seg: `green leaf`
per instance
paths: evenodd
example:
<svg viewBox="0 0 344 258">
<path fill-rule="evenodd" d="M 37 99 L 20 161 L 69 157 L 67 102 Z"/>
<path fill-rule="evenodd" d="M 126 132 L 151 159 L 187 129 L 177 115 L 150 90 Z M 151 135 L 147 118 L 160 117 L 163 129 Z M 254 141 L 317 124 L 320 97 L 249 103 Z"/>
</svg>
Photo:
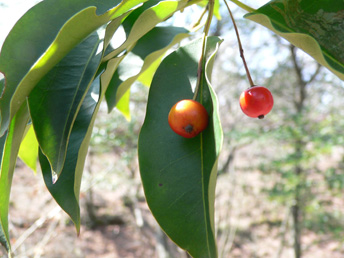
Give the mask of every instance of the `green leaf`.
<svg viewBox="0 0 344 258">
<path fill-rule="evenodd" d="M 99 85 L 96 80 L 89 90 L 81 106 L 78 114 L 75 120 L 70 137 L 65 164 L 57 181 L 53 176 L 49 161 L 41 150 L 39 153 L 39 158 L 45 183 L 53 197 L 64 211 L 70 216 L 75 225 L 79 234 L 80 226 L 80 218 L 79 197 L 82 173 L 94 122 L 94 114 L 97 103 L 93 98 L 94 91 L 98 91 Z"/>
<path fill-rule="evenodd" d="M 124 114 L 127 119 L 130 119 L 129 102 L 130 98 L 130 94 L 129 90 L 133 83 L 138 80 L 143 81 L 146 85 L 150 85 L 151 80 L 163 57 L 170 48 L 178 43 L 183 39 L 189 36 L 187 29 L 175 27 L 156 27 L 149 32 L 139 40 L 131 52 L 137 55 L 128 55 L 121 63 L 118 68 L 111 83 L 110 84 L 106 94 L 106 99 L 108 106 L 108 110 L 111 111 L 117 104 L 117 108 Z M 142 59 L 144 62 L 141 69 L 132 64 L 139 64 Z M 135 61 L 138 57 L 142 58 L 138 61 Z M 121 97 L 126 96 L 126 99 Z"/>
<path fill-rule="evenodd" d="M 153 34 L 152 40 L 154 40 L 154 44 L 150 44 L 150 39 L 148 38 L 145 37 L 134 47 L 133 52 L 144 58 L 144 64 L 138 76 L 137 80 L 146 86 L 150 86 L 151 82 L 156 71 L 167 51 L 177 44 L 179 44 L 182 40 L 190 35 L 188 31 L 182 28 L 174 27 L 158 27 L 154 29 L 148 34 L 155 33 L 155 37 Z M 146 51 L 147 50 L 152 47 L 148 47 L 149 44 L 155 46 L 156 50 L 152 49 L 146 57 L 143 51 L 138 50 L 143 47 Z M 142 41 L 144 40 L 148 40 L 144 43 Z"/>
<path fill-rule="evenodd" d="M 217 257 L 217 253 L 214 229 L 214 210 L 215 188 L 217 169 L 217 161 L 222 143 L 222 130 L 219 120 L 217 99 L 209 82 L 214 58 L 220 41 L 218 37 L 210 37 L 207 41 L 207 49 L 205 53 L 206 67 L 200 83 L 199 101 L 204 105 L 210 116 L 210 121 L 207 129 L 194 138 L 186 139 L 174 133 L 169 126 L 167 119 L 170 108 L 179 100 L 192 98 L 194 94 L 192 90 L 197 81 L 198 61 L 201 55 L 202 47 L 202 39 L 193 42 L 168 55 L 162 62 L 155 75 L 150 89 L 146 117 L 140 133 L 139 142 L 139 161 L 141 175 L 147 202 L 154 216 L 164 231 L 177 245 L 186 250 L 194 257 Z"/>
<path fill-rule="evenodd" d="M 118 17 L 147 0 L 105 0 L 101 1 L 93 0 L 46 0 L 41 2 L 31 9 L 17 22 L 4 42 L 0 56 L 0 71 L 5 74 L 6 82 L 5 89 L 1 98 L 0 106 L 1 116 L 1 121 L 0 136 L 5 132 L 11 119 L 34 87 L 46 73 L 56 65 L 66 54 L 91 33 L 101 26 Z"/>
<path fill-rule="evenodd" d="M 145 2 L 142 6 L 134 10 L 122 24 L 127 36 L 131 33 L 130 32 L 136 21 L 143 12 L 152 7 L 158 4 L 162 1 L 160 0 L 152 0 Z"/>
<path fill-rule="evenodd" d="M 2 94 L 2 92 L 4 88 L 5 84 L 5 79 L 3 78 L 1 79 L 0 80 L 0 97 Z M 0 118 L 1 120 L 1 116 Z"/>
<path fill-rule="evenodd" d="M 38 143 L 34 130 L 32 126 L 31 125 L 23 140 L 21 143 L 19 151 L 19 158 L 30 168 L 35 172 L 36 172 L 38 156 Z"/>
<path fill-rule="evenodd" d="M 10 244 L 8 240 L 7 242 L 7 239 L 6 235 L 3 231 L 3 229 L 1 225 L 0 226 L 0 244 L 4 246 L 7 251 L 10 252 L 10 248 L 9 244 Z"/>
<path fill-rule="evenodd" d="M 120 100 L 118 102 L 116 106 L 118 111 L 120 111 L 127 120 L 128 121 L 132 120 L 131 119 L 130 108 L 130 90 L 127 90 L 122 96 Z"/>
<path fill-rule="evenodd" d="M 93 33 L 76 47 L 51 70 L 42 79 L 32 91 L 29 96 L 29 105 L 32 122 L 41 150 L 47 157 L 51 165 L 54 172 L 58 177 L 64 165 L 69 138 L 74 121 L 83 100 L 99 66 L 101 59 L 101 54 L 96 53 L 102 42 L 97 33 Z"/>
<path fill-rule="evenodd" d="M 27 105 L 25 101 L 11 122 L 9 129 L 5 133 L 0 139 L 1 161 L 0 184 L 0 243 L 4 245 L 10 253 L 10 241 L 8 229 L 8 213 L 9 205 L 10 193 L 12 182 L 13 174 L 21 141 L 26 130 L 27 124 L 29 120 L 29 115 Z"/>
<path fill-rule="evenodd" d="M 151 1 L 131 13 L 127 19 L 123 23 L 128 35 L 126 41 L 118 48 L 110 52 L 107 51 L 104 60 L 107 61 L 126 50 L 128 52 L 133 49 L 140 39 L 143 38 L 142 42 L 146 43 L 147 39 L 156 32 L 154 28 L 157 24 L 169 18 L 173 13 L 187 6 L 188 2 L 184 0 L 180 1 L 167 1 L 159 2 L 156 6 L 151 6 L 159 1 Z M 122 74 L 118 71 L 114 72 L 110 85 L 105 85 L 105 87 L 109 87 L 106 97 L 109 111 L 111 111 L 118 103 L 121 100 L 118 108 L 127 119 L 130 119 L 130 112 L 129 108 L 130 92 L 128 92 L 131 85 L 142 75 L 142 79 L 147 83 L 152 77 L 159 64 L 163 54 L 168 50 L 166 49 L 161 52 L 157 52 L 146 58 L 144 65 L 139 73 L 135 75 L 135 73 L 128 79 L 128 73 L 132 73 L 133 62 L 129 61 L 125 61 L 119 66 L 119 70 L 125 71 L 126 75 Z M 165 41 L 162 41 L 155 44 L 149 44 L 150 47 L 146 50 L 142 51 L 142 47 L 137 50 L 141 51 L 140 55 L 148 55 L 152 49 L 159 49 L 160 44 Z M 170 47 L 182 39 L 182 34 L 175 38 L 173 43 L 172 41 Z M 173 35 L 173 31 L 169 31 L 170 35 Z M 127 77 L 125 79 L 119 78 L 123 76 Z M 126 98 L 120 100 L 125 94 Z M 130 69 L 127 69 L 127 64 L 129 64 Z M 151 30 L 153 30 L 152 34 L 149 34 Z M 147 74 L 143 75 L 144 71 Z"/>
<path fill-rule="evenodd" d="M 344 2 L 336 0 L 275 0 L 268 3 L 257 10 L 245 16 L 245 17 L 258 23 L 268 28 L 284 38 L 310 55 L 321 64 L 326 67 L 344 81 L 344 45 L 343 18 Z"/>
<path fill-rule="evenodd" d="M 71 218 L 75 225 L 78 233 L 80 229 L 80 217 L 79 198 L 82 175 L 89 144 L 95 120 L 100 107 L 100 105 L 105 95 L 106 87 L 109 83 L 112 74 L 117 68 L 119 63 L 123 60 L 124 56 L 112 59 L 106 64 L 107 68 L 106 71 L 99 76 L 103 82 L 104 87 L 100 88 L 99 77 L 94 80 L 80 108 L 76 118 L 70 135 L 66 158 L 64 165 L 59 178 L 54 184 L 55 179 L 53 176 L 49 162 L 40 150 L 39 157 L 45 183 L 48 189 L 54 198 L 61 207 Z M 105 37 L 105 48 L 108 42 L 106 35 Z M 112 29 L 116 30 L 115 26 L 119 26 L 118 22 Z"/>
<path fill-rule="evenodd" d="M 109 53 L 104 57 L 104 61 L 109 60 L 117 56 L 125 50 L 132 49 L 136 42 L 148 32 L 154 28 L 159 23 L 164 21 L 170 17 L 174 13 L 187 6 L 188 2 L 187 0 L 173 1 L 163 1 L 156 5 L 144 11 L 135 21 L 125 42 L 119 47 L 113 51 Z"/>
</svg>

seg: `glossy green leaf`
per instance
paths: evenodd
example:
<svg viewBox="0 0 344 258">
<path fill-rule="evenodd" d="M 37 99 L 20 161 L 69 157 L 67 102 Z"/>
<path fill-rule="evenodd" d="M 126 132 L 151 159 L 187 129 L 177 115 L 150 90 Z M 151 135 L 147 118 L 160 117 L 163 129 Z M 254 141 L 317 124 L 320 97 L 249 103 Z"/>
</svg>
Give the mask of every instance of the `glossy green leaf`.
<svg viewBox="0 0 344 258">
<path fill-rule="evenodd" d="M 71 218 L 75 225 L 78 233 L 80 229 L 80 215 L 79 198 L 81 182 L 83 172 L 84 164 L 88 150 L 91 135 L 94 123 L 101 101 L 104 98 L 106 87 L 101 95 L 99 92 L 99 77 L 94 80 L 85 97 L 75 119 L 69 138 L 69 142 L 66 154 L 66 159 L 62 170 L 60 176 L 57 181 L 53 176 L 53 172 L 46 156 L 40 150 L 39 156 L 45 183 L 48 189 L 54 198 L 61 207 Z M 103 52 L 95 56 L 91 50 L 96 48 L 91 47 L 88 51 L 94 62 L 90 62 L 91 69 L 88 69 L 88 73 L 95 75 L 96 68 L 99 64 L 100 56 L 103 56 L 112 34 L 116 31 L 124 17 L 119 17 L 112 22 L 105 34 Z M 91 38 L 84 42 L 85 46 L 92 42 L 98 44 L 99 38 L 95 41 Z M 121 59 L 119 59 L 117 65 L 112 66 L 115 71 Z M 110 67 L 114 60 L 107 63 Z M 82 43 L 80 50 L 83 50 Z M 79 94 L 83 94 L 82 90 Z"/>
<path fill-rule="evenodd" d="M 130 32 L 136 21 L 141 15 L 144 12 L 148 9 L 158 4 L 162 1 L 160 0 L 150 0 L 146 2 L 141 6 L 133 11 L 123 23 L 123 27 L 127 36 L 131 33 Z"/>
<path fill-rule="evenodd" d="M 0 135 L 5 132 L 11 119 L 34 87 L 48 71 L 54 67 L 66 54 L 91 33 L 101 26 L 118 17 L 147 0 L 105 0 L 101 1 L 97 0 L 46 0 L 41 2 L 27 12 L 16 24 L 13 28 L 3 44 L 0 56 L 0 71 L 6 76 L 6 85 L 0 102 L 1 122 Z"/>
<path fill-rule="evenodd" d="M 123 57 L 110 60 L 107 64 L 107 69 L 100 77 L 103 81 L 102 85 L 105 85 L 100 88 L 99 77 L 94 80 L 83 101 L 73 125 L 68 144 L 66 159 L 62 170 L 60 176 L 57 181 L 53 183 L 56 179 L 53 176 L 49 162 L 40 150 L 39 157 L 45 182 L 48 189 L 54 198 L 61 207 L 71 218 L 75 225 L 78 233 L 80 229 L 80 217 L 79 198 L 82 175 L 85 161 L 94 124 L 101 102 L 104 98 L 106 89 L 113 73 L 117 68 Z M 120 24 L 115 22 L 113 28 L 114 32 L 119 25 Z M 105 36 L 104 49 L 109 42 Z M 104 50 L 102 54 L 104 56 Z"/>
<path fill-rule="evenodd" d="M 97 55 L 97 51 L 102 42 L 97 33 L 93 33 L 76 47 L 51 70 L 42 79 L 32 91 L 29 96 L 29 105 L 32 122 L 34 127 L 41 150 L 48 159 L 54 172 L 58 177 L 64 165 L 69 138 L 74 121 L 82 102 L 99 66 L 101 59 L 101 54 Z"/>
<path fill-rule="evenodd" d="M 130 90 L 127 90 L 122 96 L 119 101 L 118 101 L 116 106 L 118 111 L 120 111 L 125 118 L 129 121 L 131 120 L 130 107 Z"/>
<path fill-rule="evenodd" d="M 156 25 L 164 21 L 176 12 L 187 6 L 188 2 L 187 0 L 173 1 L 164 1 L 160 2 L 156 5 L 144 11 L 135 21 L 125 42 L 121 46 L 109 53 L 104 57 L 104 61 L 109 60 L 117 56 L 124 51 L 130 48 L 132 49 L 136 42 L 148 32 L 153 29 Z"/>
<path fill-rule="evenodd" d="M 21 143 L 19 151 L 19 158 L 30 168 L 35 172 L 36 172 L 38 157 L 38 143 L 34 130 L 32 126 L 31 125 L 23 140 Z"/>
<path fill-rule="evenodd" d="M 25 101 L 15 116 L 12 120 L 9 129 L 5 133 L 0 139 L 1 160 L 0 183 L 0 243 L 4 245 L 9 252 L 10 250 L 10 241 L 8 229 L 8 211 L 9 207 L 10 193 L 12 182 L 13 174 L 21 141 L 26 130 L 27 124 L 29 120 L 29 115 L 27 105 Z"/>
<path fill-rule="evenodd" d="M 186 29 L 175 27 L 156 27 L 149 32 L 139 40 L 131 52 L 136 55 L 128 55 L 119 66 L 109 87 L 106 94 L 106 99 L 109 111 L 111 111 L 117 104 L 117 109 L 123 113 L 128 120 L 130 117 L 129 105 L 130 95 L 130 88 L 136 80 L 144 81 L 146 85 L 149 85 L 152 79 L 154 74 L 166 52 L 173 46 L 180 42 L 183 39 L 189 36 Z M 140 64 L 144 59 L 142 67 L 138 68 L 136 64 Z M 126 99 L 121 97 L 126 96 Z M 135 59 L 141 58 L 137 61 Z"/>
<path fill-rule="evenodd" d="M 106 51 L 105 61 L 109 60 L 126 50 L 128 52 L 134 48 L 140 39 L 142 42 L 146 43 L 147 39 L 156 32 L 155 26 L 168 18 L 175 12 L 187 6 L 188 1 L 183 0 L 181 1 L 165 1 L 161 2 L 157 1 L 151 1 L 131 13 L 128 18 L 124 21 L 123 25 L 128 35 L 126 41 L 119 47 L 111 52 Z M 160 62 L 155 62 L 168 50 L 166 49 L 161 52 L 157 52 L 146 58 L 143 68 L 130 76 L 127 75 L 132 73 L 132 71 L 134 62 L 126 58 L 114 74 L 106 94 L 106 98 L 109 111 L 110 111 L 121 101 L 118 106 L 118 108 L 127 119 L 130 119 L 130 112 L 129 108 L 130 92 L 128 92 L 131 85 L 142 75 L 147 77 L 142 77 L 146 82 L 151 79 L 159 63 Z M 142 52 L 142 44 L 139 44 L 141 51 L 140 55 L 147 55 L 152 51 L 159 49 L 161 42 L 156 41 L 155 44 L 149 44 L 147 49 Z M 179 37 L 175 37 L 174 42 L 168 42 L 171 44 L 175 45 L 179 39 L 180 41 L 183 37 L 181 33 Z M 174 35 L 172 30 L 170 35 Z M 125 74 L 121 73 L 120 71 L 124 71 Z M 124 95 L 126 98 L 121 99 Z M 124 75 L 125 79 L 122 78 Z M 140 51 L 138 46 L 138 51 Z"/>
<path fill-rule="evenodd" d="M 0 226 L 0 244 L 4 246 L 7 251 L 10 251 L 9 243 L 10 244 L 7 240 L 6 234 L 5 234 L 1 225 Z"/>
<path fill-rule="evenodd" d="M 201 78 L 200 89 L 198 100 L 205 106 L 210 116 L 210 121 L 206 130 L 194 138 L 188 139 L 175 134 L 169 126 L 167 119 L 170 108 L 179 100 L 192 98 L 194 94 L 191 89 L 196 85 L 197 78 L 198 60 L 200 59 L 202 47 L 202 40 L 197 40 L 173 52 L 164 59 L 157 71 L 153 79 L 149 94 L 146 117 L 140 133 L 139 142 L 139 161 L 141 176 L 147 202 L 154 216 L 164 231 L 177 245 L 186 250 L 194 257 L 217 257 L 217 252 L 214 229 L 214 209 L 215 187 L 217 168 L 217 161 L 222 143 L 222 130 L 219 121 L 217 99 L 209 82 L 214 57 L 220 41 L 217 37 L 210 37 L 207 41 L 207 48 L 205 57 L 206 65 L 205 72 Z"/>
<path fill-rule="evenodd" d="M 85 98 L 74 123 L 70 137 L 67 152 L 67 157 L 63 169 L 59 178 L 55 184 L 51 183 L 54 181 L 49 163 L 41 151 L 39 157 L 46 185 L 54 198 L 58 203 L 71 217 L 79 233 L 80 227 L 80 217 L 79 198 L 82 174 L 92 132 L 93 128 L 101 102 L 105 96 L 106 87 L 99 88 L 99 78 L 97 78 L 93 83 L 88 93 Z M 118 66 L 123 57 L 110 60 L 107 65 L 108 69 L 100 77 L 103 81 L 102 85 L 108 85 L 109 77 L 110 77 L 107 73 L 112 74 L 113 72 Z"/>
<path fill-rule="evenodd" d="M 98 91 L 99 85 L 100 84 L 95 81 L 89 90 L 81 106 L 72 128 L 67 153 L 65 164 L 57 181 L 53 176 L 49 162 L 45 155 L 40 150 L 39 154 L 39 158 L 45 183 L 49 191 L 60 206 L 71 218 L 75 225 L 78 233 L 80 229 L 80 218 L 79 197 L 82 173 L 87 152 L 94 121 L 94 113 L 97 103 L 97 102 L 93 97 L 94 91 Z"/>
<path fill-rule="evenodd" d="M 246 15 L 245 17 L 263 25 L 284 38 L 310 55 L 320 63 L 326 67 L 340 78 L 344 80 L 344 46 L 343 19 L 344 1 L 332 0 L 273 0 L 255 11 Z"/>
</svg>

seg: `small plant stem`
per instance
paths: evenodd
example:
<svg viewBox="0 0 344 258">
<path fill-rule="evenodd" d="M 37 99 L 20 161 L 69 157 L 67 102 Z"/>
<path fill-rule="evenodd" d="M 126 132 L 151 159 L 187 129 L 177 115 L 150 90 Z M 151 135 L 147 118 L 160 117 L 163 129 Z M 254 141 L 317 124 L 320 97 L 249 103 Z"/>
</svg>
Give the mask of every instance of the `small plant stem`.
<svg viewBox="0 0 344 258">
<path fill-rule="evenodd" d="M 207 11 L 207 8 L 204 8 L 204 10 L 201 15 L 197 22 L 191 27 L 194 28 L 200 25 L 201 22 L 204 16 Z"/>
<path fill-rule="evenodd" d="M 200 87 L 202 74 L 203 70 L 205 50 L 206 46 L 206 39 L 208 35 L 213 15 L 214 7 L 214 0 L 209 0 L 208 7 L 208 15 L 204 30 L 203 37 L 202 50 L 200 59 L 198 64 L 197 77 L 197 82 L 193 98 L 193 100 L 196 100 Z"/>
<path fill-rule="evenodd" d="M 244 66 L 246 71 L 247 77 L 249 81 L 251 87 L 255 86 L 255 85 L 250 74 L 246 61 L 244 55 L 244 51 L 241 42 L 240 37 L 237 26 L 232 13 L 226 0 L 224 0 L 226 6 L 230 15 L 231 19 L 233 23 L 237 38 L 239 47 L 240 55 L 241 59 L 242 58 Z"/>
<path fill-rule="evenodd" d="M 212 17 L 213 19 L 214 5 L 214 0 L 209 0 L 208 7 L 208 15 L 206 24 L 204 30 L 205 38 L 208 35 L 211 23 Z"/>
</svg>

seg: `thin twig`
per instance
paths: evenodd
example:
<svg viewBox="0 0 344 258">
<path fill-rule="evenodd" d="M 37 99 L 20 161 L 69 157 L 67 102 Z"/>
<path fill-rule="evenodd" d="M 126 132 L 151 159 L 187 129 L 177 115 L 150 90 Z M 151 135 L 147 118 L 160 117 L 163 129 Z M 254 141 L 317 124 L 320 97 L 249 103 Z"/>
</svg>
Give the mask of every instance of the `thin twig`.
<svg viewBox="0 0 344 258">
<path fill-rule="evenodd" d="M 317 62 L 317 67 L 315 71 L 307 82 L 307 84 L 311 83 L 316 77 L 319 73 L 322 66 L 318 63 Z"/>
<path fill-rule="evenodd" d="M 43 254 L 44 248 L 49 242 L 51 240 L 53 236 L 57 234 L 56 229 L 59 223 L 60 222 L 56 220 L 51 224 L 50 225 L 46 233 L 43 238 L 39 243 L 34 249 L 34 258 L 40 258 Z"/>
<path fill-rule="evenodd" d="M 232 13 L 226 0 L 224 0 L 224 1 L 229 13 L 234 26 L 234 27 L 238 42 L 240 54 L 241 59 L 242 58 L 244 66 L 246 71 L 247 77 L 249 81 L 251 87 L 255 86 L 255 85 L 251 77 L 246 61 L 244 55 L 244 51 L 241 42 L 240 37 L 236 23 Z"/>
<path fill-rule="evenodd" d="M 204 16 L 207 11 L 207 7 L 205 8 L 204 9 L 204 10 L 201 15 L 197 22 L 191 27 L 194 28 L 198 26 L 201 22 Z"/>
<path fill-rule="evenodd" d="M 21 244 L 23 244 L 26 239 L 39 228 L 43 226 L 44 223 L 48 220 L 54 218 L 62 209 L 61 210 L 60 206 L 57 206 L 48 213 L 48 214 L 41 217 L 35 221 L 33 225 L 28 228 L 17 240 L 14 244 L 12 249 L 13 253 Z"/>
</svg>

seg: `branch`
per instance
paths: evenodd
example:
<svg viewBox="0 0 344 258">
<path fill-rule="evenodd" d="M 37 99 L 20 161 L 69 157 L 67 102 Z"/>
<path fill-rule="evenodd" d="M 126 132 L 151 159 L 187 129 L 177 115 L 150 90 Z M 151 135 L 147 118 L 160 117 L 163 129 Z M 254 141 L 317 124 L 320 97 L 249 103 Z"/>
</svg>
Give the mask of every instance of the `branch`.
<svg viewBox="0 0 344 258">
<path fill-rule="evenodd" d="M 299 92 L 299 98 L 298 100 L 294 100 L 294 103 L 298 113 L 299 113 L 302 111 L 306 97 L 306 88 L 307 82 L 304 80 L 302 68 L 299 65 L 298 60 L 297 62 L 296 51 L 297 50 L 294 45 L 290 45 L 290 48 L 291 56 L 295 72 L 297 76 Z"/>
<path fill-rule="evenodd" d="M 201 15 L 198 20 L 192 27 L 193 29 L 200 25 L 201 22 L 205 14 L 208 10 L 208 4 L 206 8 L 205 7 Z"/>
<path fill-rule="evenodd" d="M 310 78 L 306 83 L 308 84 L 312 82 L 319 73 L 320 70 L 322 66 L 318 63 L 317 62 L 317 67 L 315 71 Z"/>
<path fill-rule="evenodd" d="M 61 206 L 57 206 L 49 212 L 49 213 L 42 216 L 38 219 L 17 239 L 12 248 L 12 250 L 13 252 L 17 250 L 20 245 L 23 244 L 26 239 L 38 229 L 41 228 L 46 221 L 53 218 L 62 210 L 60 207 Z"/>
<path fill-rule="evenodd" d="M 296 50 L 297 50 L 295 46 L 294 45 L 290 45 L 290 49 L 292 60 L 297 77 L 300 85 L 305 85 L 306 83 L 303 78 L 302 69 L 299 65 L 297 59 L 296 54 Z"/>
</svg>

